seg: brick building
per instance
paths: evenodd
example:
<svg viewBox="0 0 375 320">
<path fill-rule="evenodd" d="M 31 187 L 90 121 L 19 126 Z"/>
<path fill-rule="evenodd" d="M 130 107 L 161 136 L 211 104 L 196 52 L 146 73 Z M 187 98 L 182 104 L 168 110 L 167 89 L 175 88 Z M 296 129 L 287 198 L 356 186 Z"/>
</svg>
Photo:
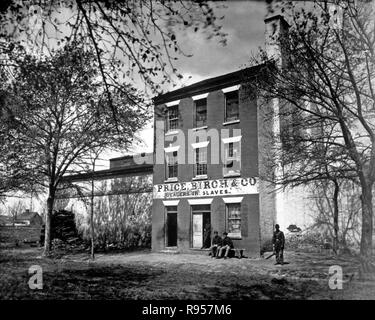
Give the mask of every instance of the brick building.
<svg viewBox="0 0 375 320">
<path fill-rule="evenodd" d="M 244 81 L 258 75 L 261 68 L 257 66 L 203 81 L 155 98 L 155 146 L 156 154 L 162 147 L 165 154 L 165 161 L 155 161 L 153 179 L 154 189 L 152 231 L 152 250 L 159 251 L 169 247 L 181 251 L 198 250 L 203 247 L 207 228 L 221 232 L 227 231 L 237 247 L 245 248 L 252 255 L 259 255 L 260 242 L 260 225 L 261 213 L 259 189 L 258 129 L 259 123 L 256 98 L 252 97 Z M 194 136 L 190 141 L 186 138 L 190 135 Z"/>
<path fill-rule="evenodd" d="M 258 65 L 197 83 L 159 96 L 155 98 L 154 125 L 155 130 L 154 143 L 155 152 L 153 181 L 152 250 L 157 251 L 167 250 L 189 252 L 207 247 L 209 243 L 205 243 L 208 230 L 228 233 L 237 248 L 245 248 L 248 256 L 259 256 L 261 245 L 272 236 L 273 225 L 277 222 L 278 208 L 282 208 L 280 196 L 273 191 L 272 186 L 259 179 L 267 168 L 263 156 L 270 147 L 267 132 L 279 129 L 280 123 L 269 126 L 272 121 L 266 123 L 267 108 L 260 108 L 256 96 L 252 93 L 251 85 L 255 78 L 262 76 L 262 66 Z M 266 49 L 272 58 L 280 58 L 280 53 L 275 34 L 287 30 L 287 24 L 281 15 L 266 18 Z M 270 105 L 271 112 L 275 105 Z"/>
<path fill-rule="evenodd" d="M 279 133 L 281 123 L 279 118 L 270 120 L 270 116 L 277 114 L 277 101 L 273 101 L 267 105 L 259 102 L 252 89 L 252 84 L 256 77 L 262 77 L 264 71 L 261 64 L 200 82 L 159 96 L 154 99 L 155 106 L 154 115 L 154 148 L 155 152 L 153 182 L 152 250 L 157 251 L 169 250 L 183 252 L 192 252 L 206 247 L 205 240 L 208 230 L 228 233 L 237 248 L 245 248 L 248 256 L 259 256 L 262 245 L 271 238 L 274 224 L 282 222 L 284 230 L 291 223 L 301 225 L 297 217 L 303 217 L 303 196 L 297 191 L 275 192 L 274 186 L 259 178 L 269 174 L 266 162 L 266 156 L 271 147 L 270 133 Z M 282 64 L 282 56 L 277 35 L 287 31 L 288 25 L 281 15 L 276 15 L 265 19 L 266 32 L 265 37 L 266 50 L 270 58 Z"/>
</svg>

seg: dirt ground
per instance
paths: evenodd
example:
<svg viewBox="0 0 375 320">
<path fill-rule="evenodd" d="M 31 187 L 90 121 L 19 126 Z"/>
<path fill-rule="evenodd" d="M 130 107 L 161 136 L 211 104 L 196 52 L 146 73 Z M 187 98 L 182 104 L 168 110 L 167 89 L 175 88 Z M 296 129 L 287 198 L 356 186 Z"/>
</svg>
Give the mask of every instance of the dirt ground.
<svg viewBox="0 0 375 320">
<path fill-rule="evenodd" d="M 97 254 L 94 262 L 90 261 L 87 254 L 71 254 L 56 258 L 41 258 L 41 248 L 0 249 L 0 299 L 182 299 L 349 299 L 375 299 L 375 281 L 358 281 L 357 262 L 353 257 L 334 257 L 323 253 L 285 252 L 285 260 L 289 263 L 282 266 L 274 264 L 274 259 L 212 259 L 206 255 L 194 254 L 174 254 L 152 253 L 148 250 L 128 253 L 108 254 Z M 27 284 L 31 276 L 28 272 L 30 265 L 41 265 L 43 272 L 43 289 L 31 290 Z M 343 273 L 343 290 L 331 290 L 328 285 L 329 277 L 329 266 L 341 266 Z"/>
</svg>

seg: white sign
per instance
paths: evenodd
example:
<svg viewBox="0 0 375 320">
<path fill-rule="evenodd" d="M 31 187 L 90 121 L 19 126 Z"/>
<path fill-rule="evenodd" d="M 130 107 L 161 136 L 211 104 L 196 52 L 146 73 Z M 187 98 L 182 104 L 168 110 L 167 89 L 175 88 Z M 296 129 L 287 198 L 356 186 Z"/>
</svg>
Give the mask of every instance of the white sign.
<svg viewBox="0 0 375 320">
<path fill-rule="evenodd" d="M 259 194 L 258 185 L 258 179 L 254 177 L 249 178 L 244 178 L 222 179 L 209 180 L 185 182 L 178 183 L 158 184 L 154 185 L 153 190 L 153 199 L 167 199 L 180 198 L 201 197 L 224 196 L 234 195 L 251 194 Z"/>
</svg>

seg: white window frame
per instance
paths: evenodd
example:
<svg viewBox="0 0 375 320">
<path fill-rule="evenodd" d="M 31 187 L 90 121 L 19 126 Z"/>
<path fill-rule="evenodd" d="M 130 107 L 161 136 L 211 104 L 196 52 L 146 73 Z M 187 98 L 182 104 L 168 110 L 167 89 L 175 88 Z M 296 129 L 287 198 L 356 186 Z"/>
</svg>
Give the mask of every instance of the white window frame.
<svg viewBox="0 0 375 320">
<path fill-rule="evenodd" d="M 166 104 L 167 108 L 167 128 L 166 133 L 170 134 L 175 132 L 178 130 L 178 124 L 177 126 L 177 128 L 175 128 L 171 129 L 170 124 L 170 122 L 171 120 L 176 121 L 177 119 L 177 125 L 179 120 L 179 114 L 178 116 L 179 108 L 179 103 L 173 102 Z M 175 118 L 170 119 L 169 116 L 169 109 L 175 107 L 177 108 L 177 117 Z"/>
<path fill-rule="evenodd" d="M 189 199 L 187 200 L 189 204 L 189 205 L 193 206 L 191 205 L 208 205 L 212 204 L 213 198 L 204 198 L 200 199 Z"/>
<path fill-rule="evenodd" d="M 180 200 L 162 200 L 163 204 L 165 207 L 170 206 L 178 206 Z"/>
<path fill-rule="evenodd" d="M 192 143 L 191 145 L 193 149 L 194 155 L 194 164 L 193 168 L 194 172 L 194 178 L 192 179 L 207 179 L 208 165 L 208 149 L 209 141 L 202 141 L 204 142 Z M 202 148 L 206 148 L 206 174 L 199 175 L 195 174 L 197 173 L 196 170 L 196 150 L 199 149 L 204 149 Z"/>
<path fill-rule="evenodd" d="M 180 146 L 172 146 L 164 148 L 165 156 L 165 174 L 166 182 L 174 181 L 178 181 L 178 162 L 177 165 L 177 176 L 175 177 L 169 177 L 169 154 L 173 154 L 174 152 L 178 152 Z M 178 156 L 177 154 L 177 158 L 178 160 Z"/>
<path fill-rule="evenodd" d="M 241 174 L 241 152 L 242 154 L 241 147 L 241 143 L 242 135 L 238 136 L 225 138 L 221 138 L 224 145 L 224 149 L 223 170 L 223 177 L 240 176 Z M 232 144 L 237 143 L 239 144 L 238 151 L 239 149 L 239 155 L 233 156 L 231 157 L 227 156 L 228 151 L 227 150 L 232 142 Z M 230 173 L 231 172 L 227 172 L 226 163 L 227 165 L 228 161 L 237 161 L 239 164 L 239 171 Z"/>
<path fill-rule="evenodd" d="M 239 97 L 239 84 L 238 86 L 228 87 L 230 88 L 222 89 L 222 90 L 224 93 L 224 99 L 225 97 L 224 106 L 224 125 L 236 123 L 240 122 L 239 113 L 240 104 Z M 236 119 L 228 120 L 227 117 L 227 94 L 236 91 L 237 91 L 238 97 L 238 118 Z"/>
<path fill-rule="evenodd" d="M 207 98 L 202 98 L 200 99 L 194 100 L 194 106 L 193 123 L 194 129 L 200 129 L 207 128 Z M 204 124 L 200 126 L 197 125 L 197 101 L 203 100 L 204 99 L 206 102 L 206 119 Z"/>
<path fill-rule="evenodd" d="M 242 205 L 241 203 L 243 199 L 243 197 L 234 197 L 230 198 L 223 198 L 223 200 L 225 204 L 225 222 L 226 226 L 225 228 L 228 233 L 228 236 L 234 239 L 242 239 L 242 234 L 241 230 L 242 222 Z M 240 217 L 238 218 L 232 218 L 235 220 L 240 220 L 240 234 L 234 233 L 230 233 L 229 230 L 229 206 L 232 204 L 238 204 L 240 208 Z"/>
</svg>

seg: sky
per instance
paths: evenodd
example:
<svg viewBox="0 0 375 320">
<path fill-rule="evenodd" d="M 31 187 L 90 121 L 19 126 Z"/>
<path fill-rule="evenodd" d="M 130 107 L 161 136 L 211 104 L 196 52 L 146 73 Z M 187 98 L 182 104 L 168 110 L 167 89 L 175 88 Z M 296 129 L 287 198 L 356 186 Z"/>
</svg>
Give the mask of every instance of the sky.
<svg viewBox="0 0 375 320">
<path fill-rule="evenodd" d="M 211 2 L 210 4 L 217 18 L 224 16 L 224 19 L 219 21 L 223 32 L 227 34 L 227 43 L 225 47 L 220 43 L 218 38 L 207 39 L 207 34 L 201 32 L 187 31 L 179 26 L 173 31 L 184 53 L 190 56 L 179 55 L 178 60 L 173 62 L 178 72 L 183 75 L 183 80 L 177 81 L 177 88 L 171 84 L 162 87 L 164 91 L 169 91 L 198 82 L 202 80 L 233 72 L 248 66 L 251 56 L 256 54 L 260 46 L 264 46 L 264 19 L 266 15 L 266 0 L 229 0 Z M 123 153 L 115 152 L 106 152 L 101 156 L 100 169 L 106 169 L 109 165 L 109 158 L 117 157 L 129 154 L 153 151 L 153 135 L 152 120 L 146 127 L 138 132 L 136 136 L 143 143 L 134 143 L 130 149 Z M 41 26 L 41 12 L 34 10 L 38 7 L 30 6 L 29 13 L 38 12 L 31 15 L 28 22 L 31 27 L 32 34 L 36 35 Z M 57 17 L 61 24 L 73 15 L 68 9 L 59 9 Z M 53 27 L 48 31 L 52 36 L 50 45 L 56 45 L 56 39 L 65 35 L 65 28 L 61 29 L 58 35 Z M 144 84 L 134 79 L 133 85 L 138 86 L 138 90 L 144 90 Z M 31 42 L 29 47 L 34 47 Z"/>
<path fill-rule="evenodd" d="M 228 34 L 227 39 L 227 45 L 223 46 L 214 38 L 207 40 L 205 35 L 193 32 L 189 33 L 183 32 L 177 34 L 177 38 L 182 45 L 185 52 L 194 56 L 188 57 L 180 56 L 176 64 L 178 70 L 185 77 L 180 82 L 180 86 L 192 84 L 202 80 L 236 71 L 244 67 L 249 63 L 250 57 L 258 51 L 259 47 L 264 45 L 264 19 L 266 15 L 266 6 L 265 2 L 259 1 L 237 1 L 226 1 L 218 4 L 225 4 L 226 8 L 215 10 L 217 17 L 225 16 L 222 21 L 223 31 Z M 134 145 L 131 151 L 136 152 L 152 152 L 153 142 L 153 133 L 152 124 L 150 124 L 145 128 L 137 134 L 143 141 L 142 145 Z M 110 157 L 122 156 L 119 153 L 111 153 Z"/>
<path fill-rule="evenodd" d="M 191 75 L 192 79 L 185 83 L 190 84 L 208 78 L 213 77 L 238 70 L 244 64 L 248 63 L 250 55 L 257 51 L 258 47 L 264 45 L 264 18 L 266 14 L 266 7 L 264 2 L 256 1 L 225 1 L 226 8 L 215 10 L 217 17 L 226 16 L 222 21 L 223 31 L 228 34 L 227 39 L 227 45 L 223 46 L 215 39 L 207 40 L 202 33 L 190 33 L 180 36 L 180 41 L 187 52 L 192 53 L 194 57 L 188 58 L 181 57 L 178 61 L 178 66 L 181 73 L 185 76 Z"/>
</svg>

